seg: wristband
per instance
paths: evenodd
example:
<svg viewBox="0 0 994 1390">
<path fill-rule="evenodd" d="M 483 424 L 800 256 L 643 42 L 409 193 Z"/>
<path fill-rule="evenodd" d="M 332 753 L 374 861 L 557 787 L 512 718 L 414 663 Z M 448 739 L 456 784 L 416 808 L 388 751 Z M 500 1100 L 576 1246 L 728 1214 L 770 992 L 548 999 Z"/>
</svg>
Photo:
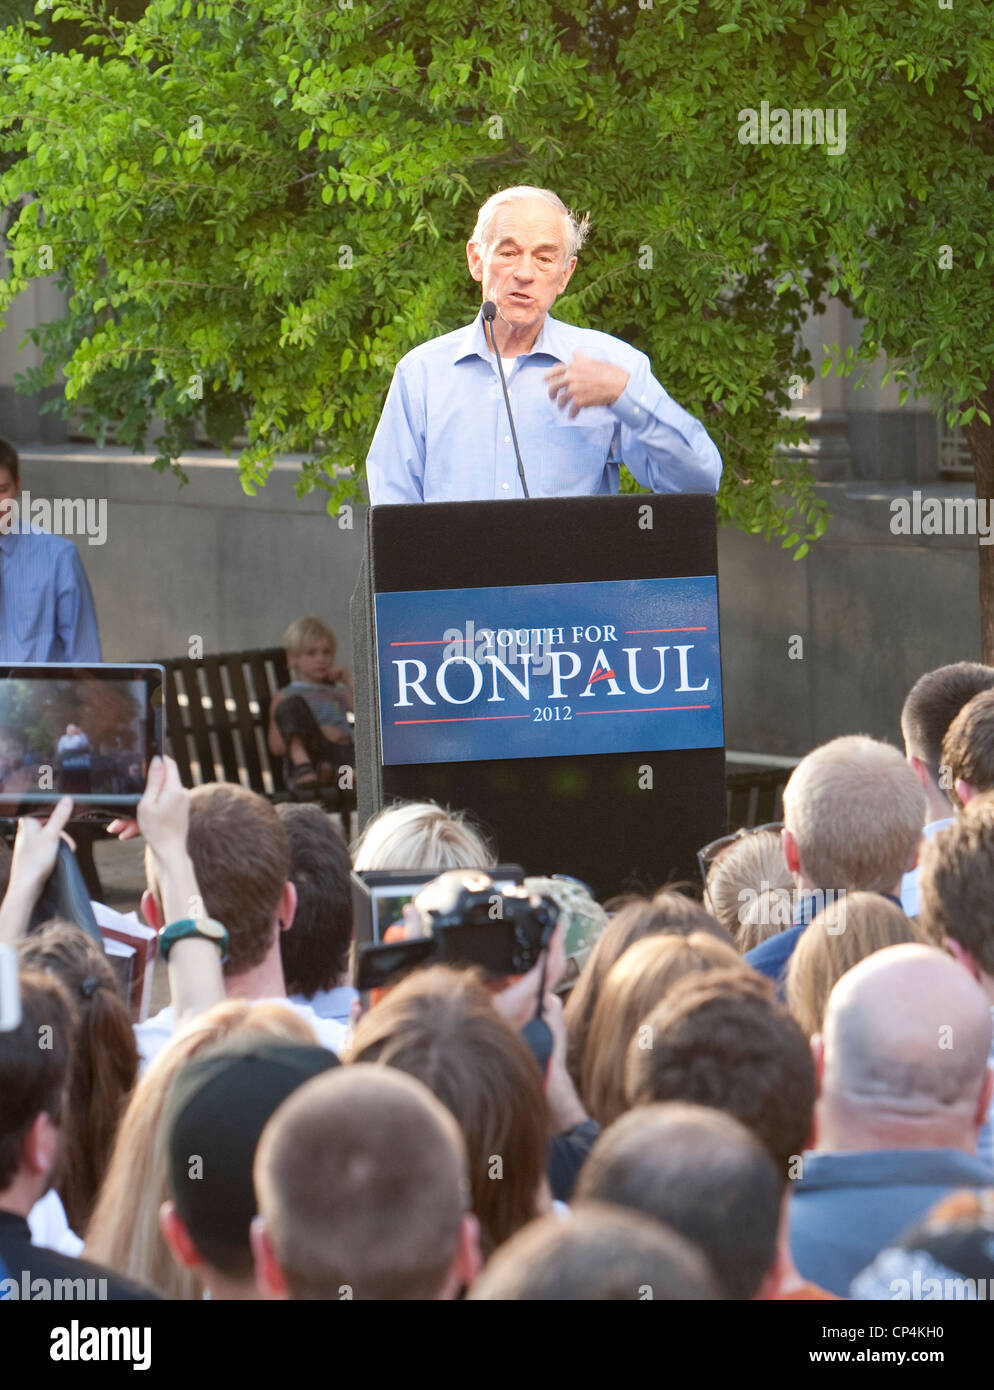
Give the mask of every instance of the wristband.
<svg viewBox="0 0 994 1390">
<path fill-rule="evenodd" d="M 221 950 L 222 964 L 228 959 L 229 933 L 222 924 L 211 918 L 195 918 L 180 919 L 163 927 L 158 934 L 158 940 L 163 959 L 167 960 L 172 946 L 179 940 L 196 936 L 214 943 Z"/>
</svg>

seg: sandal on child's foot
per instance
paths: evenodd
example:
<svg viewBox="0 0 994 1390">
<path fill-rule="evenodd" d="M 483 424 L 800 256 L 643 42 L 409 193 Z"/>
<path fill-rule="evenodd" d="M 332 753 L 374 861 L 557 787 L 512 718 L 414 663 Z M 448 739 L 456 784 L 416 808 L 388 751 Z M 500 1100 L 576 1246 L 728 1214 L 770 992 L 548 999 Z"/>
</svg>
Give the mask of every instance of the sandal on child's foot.
<svg viewBox="0 0 994 1390">
<path fill-rule="evenodd" d="M 312 763 L 306 761 L 291 765 L 289 781 L 291 791 L 316 787 L 318 779 L 317 773 Z"/>
</svg>

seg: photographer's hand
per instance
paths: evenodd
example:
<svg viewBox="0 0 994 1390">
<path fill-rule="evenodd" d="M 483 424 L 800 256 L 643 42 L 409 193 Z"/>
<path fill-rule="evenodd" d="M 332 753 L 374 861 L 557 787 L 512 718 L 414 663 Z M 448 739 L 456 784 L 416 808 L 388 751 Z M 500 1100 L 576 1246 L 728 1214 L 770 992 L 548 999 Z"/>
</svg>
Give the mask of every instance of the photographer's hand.
<svg viewBox="0 0 994 1390">
<path fill-rule="evenodd" d="M 534 1018 L 538 1010 L 539 992 L 543 985 L 543 960 L 541 955 L 533 968 L 494 996 L 495 1007 L 514 1028 L 520 1031 Z M 549 944 L 547 961 L 544 974 L 544 986 L 547 993 L 553 991 L 565 974 L 564 925 L 561 919 L 554 932 Z"/>
<path fill-rule="evenodd" d="M 45 823 L 33 818 L 20 818 L 14 846 L 8 888 L 0 908 L 0 942 L 14 944 L 25 934 L 31 913 L 55 865 L 60 841 L 64 839 L 74 849 L 73 842 L 63 831 L 74 810 L 71 797 L 62 797 Z"/>
</svg>

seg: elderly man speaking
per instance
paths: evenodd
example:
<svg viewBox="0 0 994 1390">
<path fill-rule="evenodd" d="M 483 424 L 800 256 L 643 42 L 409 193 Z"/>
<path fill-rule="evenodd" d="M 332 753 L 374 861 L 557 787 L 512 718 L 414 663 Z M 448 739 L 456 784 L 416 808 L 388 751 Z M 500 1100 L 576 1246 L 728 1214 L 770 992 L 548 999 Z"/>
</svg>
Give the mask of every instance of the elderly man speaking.
<svg viewBox="0 0 994 1390">
<path fill-rule="evenodd" d="M 570 281 L 587 229 L 550 190 L 518 185 L 491 196 L 481 208 L 467 251 L 470 274 L 482 287 L 483 308 L 471 325 L 427 342 L 405 355 L 397 366 L 366 463 L 370 504 L 500 499 L 524 496 L 492 338 L 502 360 L 529 496 L 572 496 L 617 493 L 622 461 L 641 484 L 657 492 L 716 492 L 721 472 L 720 454 L 700 423 L 675 403 L 652 374 L 648 357 L 621 340 L 598 331 L 574 327 L 552 317 L 549 310 Z M 490 333 L 484 328 L 488 302 L 496 309 Z"/>
</svg>

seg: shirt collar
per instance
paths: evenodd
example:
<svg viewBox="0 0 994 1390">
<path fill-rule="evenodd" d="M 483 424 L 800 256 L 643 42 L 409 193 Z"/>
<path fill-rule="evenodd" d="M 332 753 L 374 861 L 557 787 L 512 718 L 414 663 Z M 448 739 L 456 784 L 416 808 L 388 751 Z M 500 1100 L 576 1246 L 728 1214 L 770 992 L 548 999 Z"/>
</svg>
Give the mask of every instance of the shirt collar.
<svg viewBox="0 0 994 1390">
<path fill-rule="evenodd" d="M 532 349 L 524 357 L 543 355 L 559 362 L 568 362 L 572 356 L 572 348 L 566 343 L 564 332 L 566 325 L 547 314 Z M 493 354 L 490 350 L 484 328 L 481 308 L 474 321 L 464 329 L 458 338 L 452 363 L 457 363 L 475 355 L 488 362 L 493 362 Z"/>
</svg>

